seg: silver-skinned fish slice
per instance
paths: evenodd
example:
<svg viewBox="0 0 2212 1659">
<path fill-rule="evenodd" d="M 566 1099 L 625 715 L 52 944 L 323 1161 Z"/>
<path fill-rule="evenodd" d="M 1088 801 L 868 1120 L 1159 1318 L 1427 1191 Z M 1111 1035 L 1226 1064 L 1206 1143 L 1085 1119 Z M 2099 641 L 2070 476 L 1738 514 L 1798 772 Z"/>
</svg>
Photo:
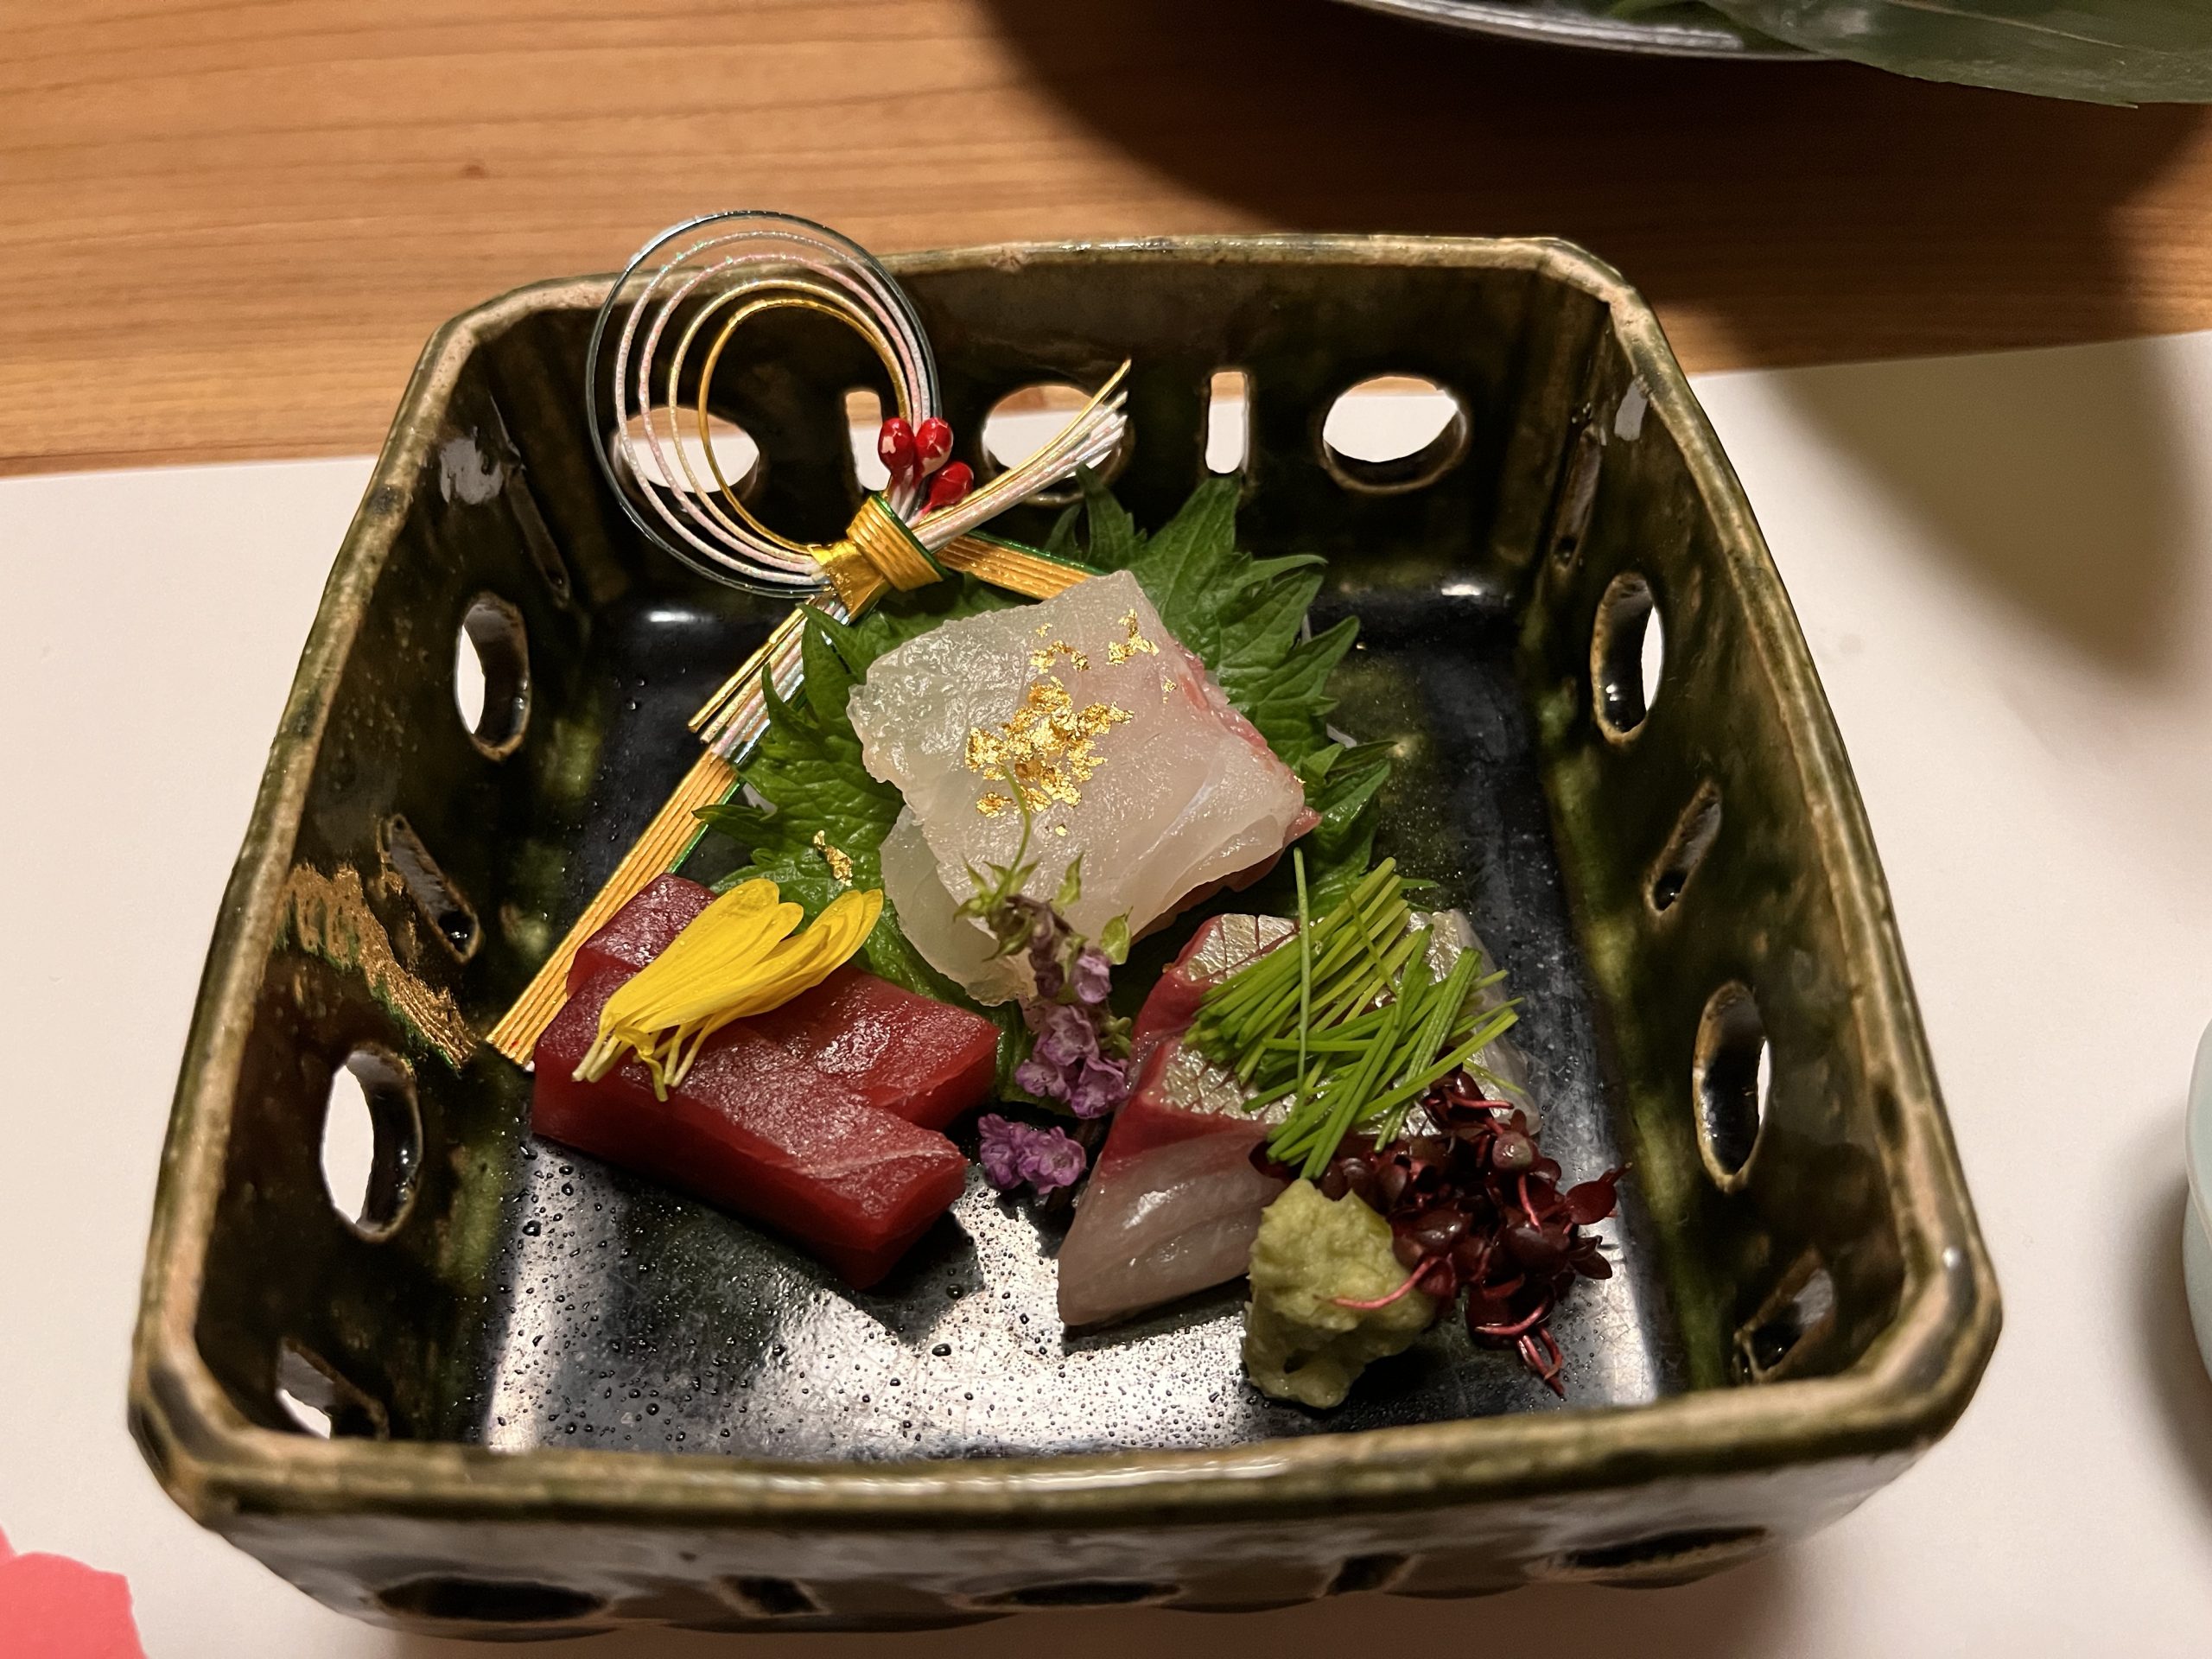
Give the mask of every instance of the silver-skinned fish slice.
<svg viewBox="0 0 2212 1659">
<path fill-rule="evenodd" d="M 1084 1191 L 1058 1256 L 1058 1306 L 1064 1324 L 1074 1328 L 1112 1322 L 1243 1275 L 1263 1212 L 1285 1183 L 1255 1166 L 1252 1154 L 1283 1112 L 1280 1101 L 1252 1109 L 1234 1077 L 1183 1045 L 1182 1039 L 1210 987 L 1295 936 L 1293 924 L 1273 917 L 1228 915 L 1207 921 L 1147 999 L 1132 1033 L 1137 1087 L 1118 1114 Z M 1440 979 L 1468 949 L 1490 960 L 1467 918 L 1455 910 L 1414 918 L 1428 932 L 1430 964 Z M 1537 1122 L 1523 1057 L 1507 1036 L 1480 1050 L 1474 1061 L 1512 1089 L 1508 1099 Z M 1503 1001 L 1499 987 L 1477 992 L 1476 1006 L 1485 1010 Z M 1405 1132 L 1422 1133 L 1430 1124 L 1417 1114 Z"/>
</svg>

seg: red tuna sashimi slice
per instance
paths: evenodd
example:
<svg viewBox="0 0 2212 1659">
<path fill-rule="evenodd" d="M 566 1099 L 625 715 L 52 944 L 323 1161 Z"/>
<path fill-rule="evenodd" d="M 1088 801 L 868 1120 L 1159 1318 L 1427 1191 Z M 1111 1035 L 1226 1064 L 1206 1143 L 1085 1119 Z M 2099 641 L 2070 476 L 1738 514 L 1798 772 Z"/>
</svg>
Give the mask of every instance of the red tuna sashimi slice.
<svg viewBox="0 0 2212 1659">
<path fill-rule="evenodd" d="M 997 1028 L 982 1016 L 904 988 L 849 964 L 790 1002 L 744 1023 L 857 1092 L 867 1103 L 928 1128 L 940 1128 L 987 1096 L 996 1076 Z M 710 889 L 679 876 L 664 874 L 623 906 L 579 951 L 568 981 L 571 994 L 598 972 L 612 967 L 632 973 L 658 955 L 714 899 Z"/>
<path fill-rule="evenodd" d="M 572 1074 L 595 1037 L 600 1010 L 629 970 L 602 969 L 574 995 L 537 1045 L 532 1122 L 537 1133 L 685 1191 L 791 1235 L 860 1289 L 875 1283 L 959 1195 L 964 1185 L 965 1160 L 946 1138 L 869 1105 L 858 1094 L 738 1021 L 709 1038 L 691 1072 L 665 1102 L 655 1099 L 646 1071 L 633 1058 L 595 1084 L 577 1083 Z"/>
<path fill-rule="evenodd" d="M 999 1030 L 982 1016 L 912 992 L 849 965 L 791 1001 L 745 1022 L 762 1035 L 784 1045 L 821 1072 L 849 1086 L 871 1104 L 926 1128 L 940 1128 L 987 1096 L 995 1079 Z"/>
<path fill-rule="evenodd" d="M 1262 1212 L 1285 1184 L 1253 1168 L 1249 1154 L 1266 1133 L 1268 1120 L 1244 1112 L 1242 1090 L 1180 1042 L 1208 986 L 1291 936 L 1291 925 L 1273 918 L 1231 916 L 1208 921 L 1148 996 L 1133 1030 L 1134 1058 L 1140 1068 L 1138 1086 L 1116 1116 L 1057 1258 L 1059 1315 L 1068 1326 L 1102 1324 L 1224 1282 L 1245 1272 Z"/>
<path fill-rule="evenodd" d="M 661 874 L 626 903 L 580 948 L 568 974 L 567 988 L 571 995 L 603 969 L 616 967 L 634 973 L 659 954 L 685 926 L 710 905 L 715 896 L 709 887 L 675 874 Z"/>
</svg>

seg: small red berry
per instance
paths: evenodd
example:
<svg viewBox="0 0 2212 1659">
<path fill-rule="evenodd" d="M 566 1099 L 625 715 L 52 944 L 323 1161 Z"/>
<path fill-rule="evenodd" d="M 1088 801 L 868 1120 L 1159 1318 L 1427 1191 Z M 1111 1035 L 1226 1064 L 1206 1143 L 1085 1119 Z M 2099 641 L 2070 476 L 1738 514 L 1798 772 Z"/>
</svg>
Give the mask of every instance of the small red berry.
<svg viewBox="0 0 2212 1659">
<path fill-rule="evenodd" d="M 925 511 L 935 511 L 955 505 L 969 493 L 973 482 L 973 470 L 967 463 L 956 461 L 944 467 L 932 480 L 925 505 Z"/>
<path fill-rule="evenodd" d="M 916 435 L 904 418 L 893 416 L 884 422 L 880 432 L 877 447 L 880 458 L 895 484 L 905 483 L 918 475 Z"/>
<path fill-rule="evenodd" d="M 953 432 L 948 423 L 940 417 L 931 416 L 923 420 L 914 430 L 914 440 L 918 459 L 925 475 L 937 471 L 950 454 L 953 444 Z"/>
</svg>

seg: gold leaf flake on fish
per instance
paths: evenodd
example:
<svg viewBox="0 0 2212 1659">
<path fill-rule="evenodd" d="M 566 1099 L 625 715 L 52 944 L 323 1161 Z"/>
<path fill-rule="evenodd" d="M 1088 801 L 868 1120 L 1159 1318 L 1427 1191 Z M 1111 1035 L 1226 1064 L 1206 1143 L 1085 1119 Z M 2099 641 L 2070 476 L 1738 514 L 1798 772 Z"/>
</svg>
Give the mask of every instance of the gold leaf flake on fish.
<svg viewBox="0 0 2212 1659">
<path fill-rule="evenodd" d="M 1088 783 L 1104 762 L 1096 742 L 1108 730 L 1133 718 L 1128 711 L 1096 701 L 1078 709 L 1062 681 L 1047 674 L 1027 687 L 1020 707 L 1008 720 L 994 728 L 974 727 L 968 732 L 963 749 L 966 766 L 988 781 L 1013 785 L 1032 811 L 1042 811 L 1053 804 L 1077 806 L 1082 799 L 1079 785 Z M 993 791 L 977 800 L 977 810 L 995 817 L 1012 803 Z"/>
<path fill-rule="evenodd" d="M 1064 657 L 1077 671 L 1087 671 L 1090 667 L 1089 657 L 1065 640 L 1054 640 L 1032 652 L 1030 660 L 1033 671 L 1040 673 L 1049 671 L 1056 660 Z"/>
<path fill-rule="evenodd" d="M 1125 638 L 1107 645 L 1107 656 L 1109 663 L 1118 665 L 1127 663 L 1139 654 L 1159 655 L 1159 646 L 1142 633 L 1139 618 L 1133 609 L 1120 620 L 1125 632 Z"/>
</svg>

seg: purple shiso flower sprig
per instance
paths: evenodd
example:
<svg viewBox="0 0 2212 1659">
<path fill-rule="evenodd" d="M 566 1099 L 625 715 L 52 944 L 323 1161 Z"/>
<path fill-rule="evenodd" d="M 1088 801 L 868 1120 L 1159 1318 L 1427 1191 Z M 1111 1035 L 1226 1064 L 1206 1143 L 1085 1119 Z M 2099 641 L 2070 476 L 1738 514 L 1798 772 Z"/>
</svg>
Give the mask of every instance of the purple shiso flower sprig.
<svg viewBox="0 0 2212 1659">
<path fill-rule="evenodd" d="M 1014 1082 L 1025 1092 L 1093 1123 L 1110 1115 L 1126 1100 L 1130 1089 L 1128 1021 L 1114 1017 L 1109 1006 L 1112 969 L 1128 948 L 1127 922 L 1117 919 L 1099 944 L 1076 933 L 1064 913 L 1080 896 L 1080 858 L 1070 865 L 1052 904 L 1032 898 L 1020 890 L 1036 867 L 1021 863 L 1029 827 L 1026 810 L 1023 842 L 1013 864 L 976 877 L 977 893 L 962 909 L 982 922 L 998 942 L 1000 956 L 1023 955 L 1031 970 L 1036 990 L 1020 1007 L 1033 1040 L 1031 1053 L 1016 1070 Z M 1096 1130 L 1086 1129 L 1081 1138 L 987 1116 L 981 1156 L 987 1179 L 1001 1192 L 1032 1184 L 1043 1194 L 1081 1179 Z"/>
<path fill-rule="evenodd" d="M 1037 1037 L 1030 1056 L 1016 1071 L 1015 1082 L 1031 1095 L 1065 1105 L 1077 1116 L 1087 1119 L 1103 1116 L 1116 1109 L 1128 1095 L 1127 1060 L 1109 1056 L 1101 1048 L 1102 1033 L 1094 1013 L 1099 1004 L 1048 1002 L 1039 998 L 1023 1004 L 1024 1020 Z"/>
<path fill-rule="evenodd" d="M 1031 1055 L 1014 1073 L 1017 1085 L 1037 1099 L 1061 1104 L 1079 1118 L 1096 1119 L 1116 1109 L 1129 1092 L 1128 1023 L 1112 1015 L 1109 1005 L 1113 966 L 1127 953 L 1127 921 L 1116 919 L 1102 942 L 1093 943 L 1074 931 L 1064 914 L 1081 896 L 1080 856 L 1068 866 L 1054 903 L 1032 898 L 1020 889 L 1036 866 L 1021 862 L 1019 850 L 1014 864 L 976 877 L 977 893 L 961 908 L 983 923 L 998 941 L 1000 956 L 1025 956 L 1035 985 L 1035 994 L 1022 1002 L 1023 1019 L 1035 1039 Z M 1027 846 L 1027 813 L 1022 850 Z"/>
<path fill-rule="evenodd" d="M 988 1113 L 979 1120 L 980 1140 L 979 1160 L 988 1182 L 1000 1192 L 1012 1192 L 1026 1184 L 1033 1186 L 1040 1197 L 1077 1182 L 1085 1172 L 1088 1156 L 1081 1145 L 1063 1130 L 1032 1125 Z"/>
</svg>

